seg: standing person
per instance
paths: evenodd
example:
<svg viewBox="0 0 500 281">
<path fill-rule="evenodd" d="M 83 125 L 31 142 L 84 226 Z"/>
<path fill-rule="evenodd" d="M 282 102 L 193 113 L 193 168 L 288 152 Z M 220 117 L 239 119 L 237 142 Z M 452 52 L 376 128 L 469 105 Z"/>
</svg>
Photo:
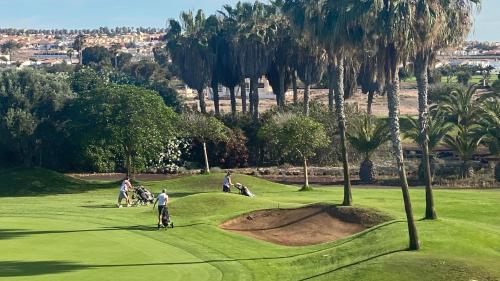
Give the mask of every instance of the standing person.
<svg viewBox="0 0 500 281">
<path fill-rule="evenodd" d="M 223 192 L 227 193 L 231 192 L 231 186 L 233 186 L 231 179 L 231 171 L 228 171 L 225 177 L 224 176 L 223 188 Z"/>
<path fill-rule="evenodd" d="M 166 189 L 163 189 L 162 192 L 157 197 L 154 203 L 153 208 L 153 210 L 158 202 L 158 228 L 162 227 L 164 226 L 162 222 L 162 215 L 164 211 L 168 213 L 167 206 L 169 199 L 168 195 L 166 193 Z"/>
<path fill-rule="evenodd" d="M 131 188 L 133 188 L 130 182 L 130 180 L 128 176 L 126 177 L 125 177 L 120 186 L 120 189 L 118 198 L 117 207 L 120 208 L 123 206 L 121 205 L 122 199 L 126 199 L 127 207 L 129 207 L 131 206 L 129 197 L 128 196 L 128 191 L 133 189 Z"/>
</svg>

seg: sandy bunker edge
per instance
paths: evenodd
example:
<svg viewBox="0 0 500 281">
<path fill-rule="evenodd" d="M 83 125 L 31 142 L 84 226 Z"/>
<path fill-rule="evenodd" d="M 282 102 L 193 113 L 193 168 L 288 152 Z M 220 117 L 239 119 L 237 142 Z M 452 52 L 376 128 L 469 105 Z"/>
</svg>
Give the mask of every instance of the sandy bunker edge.
<svg viewBox="0 0 500 281">
<path fill-rule="evenodd" d="M 219 225 L 220 228 L 229 231 L 254 238 L 281 245 L 292 246 L 300 246 L 320 244 L 335 241 L 363 231 L 377 225 L 394 219 L 393 217 L 375 210 L 351 207 L 347 207 L 323 204 L 316 204 L 299 208 L 289 209 L 271 209 L 259 210 L 244 214 L 231 219 Z"/>
</svg>

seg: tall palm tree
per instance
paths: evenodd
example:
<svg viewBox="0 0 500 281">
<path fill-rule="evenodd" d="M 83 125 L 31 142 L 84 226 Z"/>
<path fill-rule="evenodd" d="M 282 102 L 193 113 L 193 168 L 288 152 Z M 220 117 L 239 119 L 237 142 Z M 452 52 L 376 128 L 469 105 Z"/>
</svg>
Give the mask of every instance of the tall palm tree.
<svg viewBox="0 0 500 281">
<path fill-rule="evenodd" d="M 258 83 L 259 79 L 268 71 L 272 58 L 272 51 L 274 48 L 273 42 L 276 32 L 276 26 L 269 23 L 268 18 L 272 16 L 272 12 L 267 5 L 256 1 L 254 4 L 245 3 L 241 4 L 239 9 L 242 13 L 240 18 L 243 20 L 238 21 L 238 36 L 235 38 L 237 47 L 235 53 L 237 57 L 239 66 L 243 77 L 250 77 L 250 111 L 256 119 L 259 117 L 259 106 Z"/>
<path fill-rule="evenodd" d="M 245 114 L 248 108 L 247 103 L 246 84 L 245 77 L 241 71 L 241 67 L 239 65 L 239 59 L 237 54 L 238 48 L 236 37 L 238 36 L 238 27 L 242 25 L 248 13 L 247 11 L 252 7 L 249 5 L 245 5 L 241 2 L 239 2 L 233 7 L 230 5 L 224 5 L 222 9 L 217 12 L 223 17 L 223 36 L 226 42 L 228 50 L 224 57 L 232 62 L 232 68 L 230 73 L 237 73 L 239 76 L 238 86 L 240 87 L 241 102 L 242 112 Z"/>
<path fill-rule="evenodd" d="M 117 68 L 118 66 L 118 60 L 119 50 L 121 49 L 121 45 L 118 43 L 114 43 L 110 46 L 109 50 L 111 55 L 113 59 L 113 63 L 114 68 Z"/>
<path fill-rule="evenodd" d="M 71 48 L 69 48 L 66 52 L 67 56 L 69 57 L 70 63 L 71 65 L 73 62 L 72 57 L 73 59 L 73 54 L 74 50 Z"/>
<path fill-rule="evenodd" d="M 72 45 L 73 49 L 77 51 L 78 52 L 79 60 L 79 64 L 82 64 L 82 52 L 85 46 L 86 41 L 86 37 L 85 35 L 80 33 L 80 34 L 77 35 Z"/>
<path fill-rule="evenodd" d="M 311 85 L 319 82 L 323 74 L 326 64 L 327 58 L 325 50 L 318 44 L 312 44 L 308 39 L 307 42 L 302 42 L 299 44 L 300 48 L 297 55 L 297 70 L 298 76 L 304 84 L 304 97 L 303 101 L 304 107 L 303 111 L 304 115 L 309 116 L 309 106 L 310 98 L 309 94 Z"/>
<path fill-rule="evenodd" d="M 212 78 L 213 65 L 214 61 L 214 55 L 208 44 L 208 39 L 206 29 L 206 17 L 201 9 L 195 15 L 191 11 L 181 13 L 181 20 L 182 24 L 174 20 L 170 20 L 170 28 L 166 38 L 168 40 L 167 47 L 171 53 L 173 62 L 178 68 L 180 77 L 189 87 L 194 89 L 198 92 L 199 106 L 202 113 L 207 113 L 205 98 L 203 91 L 209 84 Z"/>
<path fill-rule="evenodd" d="M 390 133 L 387 122 L 382 119 L 378 119 L 372 115 L 366 114 L 360 118 L 356 119 L 351 125 L 347 135 L 347 139 L 356 150 L 364 155 L 364 161 L 360 164 L 359 175 L 361 182 L 367 183 L 371 183 L 375 180 L 374 165 L 370 158 L 374 151 L 378 149 L 381 145 L 390 140 Z"/>
<path fill-rule="evenodd" d="M 357 81 L 361 88 L 361 91 L 368 96 L 367 101 L 367 114 L 372 115 L 372 110 L 373 100 L 376 92 L 380 91 L 379 90 L 380 81 L 377 81 L 376 65 L 376 60 L 372 57 L 367 57 L 363 62 L 360 67 L 360 71 L 359 72 Z"/>
<path fill-rule="evenodd" d="M 437 217 L 434 205 L 432 190 L 432 179 L 430 166 L 428 140 L 427 138 L 428 130 L 427 126 L 428 104 L 427 100 L 428 88 L 428 71 L 431 59 L 437 50 L 462 41 L 468 33 L 472 23 L 471 8 L 473 3 L 478 3 L 479 0 L 416 0 L 415 18 L 413 32 L 413 36 L 415 44 L 414 67 L 418 88 L 419 122 L 420 134 L 422 134 L 420 145 L 421 145 L 423 154 L 423 167 L 425 176 L 426 196 L 426 206 L 425 219 L 436 219 Z"/>
<path fill-rule="evenodd" d="M 352 200 L 346 141 L 345 133 L 346 129 L 346 124 L 344 108 L 344 61 L 346 56 L 353 55 L 349 52 L 356 49 L 351 47 L 361 40 L 363 33 L 358 24 L 359 15 L 366 5 L 353 5 L 348 1 L 341 1 L 327 0 L 323 1 L 305 0 L 291 0 L 286 2 L 284 8 L 290 19 L 292 25 L 299 35 L 304 38 L 309 38 L 318 43 L 327 51 L 329 58 L 331 80 L 334 91 L 336 112 L 337 118 L 339 125 L 339 132 L 341 141 L 344 178 L 344 205 L 352 205 Z"/>
<path fill-rule="evenodd" d="M 276 95 L 276 100 L 279 111 L 284 108 L 286 101 L 285 93 L 293 77 L 291 70 L 294 69 L 294 58 L 298 45 L 297 38 L 293 35 L 289 21 L 283 11 L 284 1 L 280 0 L 271 1 L 268 9 L 272 15 L 268 20 L 270 25 L 274 25 L 276 30 L 274 41 L 274 51 L 270 69 L 266 75 Z"/>
<path fill-rule="evenodd" d="M 409 250 L 418 250 L 420 247 L 417 230 L 413 215 L 404 160 L 400 131 L 400 103 L 399 92 L 400 88 L 399 79 L 399 69 L 413 50 L 413 41 L 411 35 L 412 28 L 414 27 L 415 1 L 411 0 L 371 0 L 366 4 L 370 9 L 368 16 L 364 18 L 365 33 L 371 35 L 368 37 L 377 48 L 377 70 L 385 79 L 385 89 L 388 101 L 389 119 L 393 151 L 396 161 L 400 181 L 407 220 L 409 236 Z"/>
</svg>

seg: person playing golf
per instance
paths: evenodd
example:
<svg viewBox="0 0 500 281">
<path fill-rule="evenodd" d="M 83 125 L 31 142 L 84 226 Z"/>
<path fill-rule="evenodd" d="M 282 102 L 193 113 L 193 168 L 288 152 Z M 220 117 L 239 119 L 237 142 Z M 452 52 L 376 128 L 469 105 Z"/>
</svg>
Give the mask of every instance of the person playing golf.
<svg viewBox="0 0 500 281">
<path fill-rule="evenodd" d="M 231 192 L 231 186 L 233 186 L 233 184 L 231 180 L 231 171 L 228 171 L 225 177 L 224 176 L 223 188 L 223 192 L 227 193 Z"/>
<path fill-rule="evenodd" d="M 164 210 L 166 211 L 167 206 L 169 199 L 168 195 L 166 193 L 166 189 L 163 189 L 162 191 L 157 197 L 154 203 L 153 208 L 153 210 L 158 202 L 158 228 L 163 227 L 162 218 L 162 214 Z"/>
<path fill-rule="evenodd" d="M 132 184 L 131 186 L 130 180 L 128 176 L 126 176 L 122 182 L 120 186 L 120 189 L 117 203 L 117 207 L 120 208 L 122 207 L 121 203 L 123 199 L 125 199 L 127 204 L 127 208 L 131 206 L 129 197 L 128 196 L 128 191 L 133 189 Z"/>
</svg>

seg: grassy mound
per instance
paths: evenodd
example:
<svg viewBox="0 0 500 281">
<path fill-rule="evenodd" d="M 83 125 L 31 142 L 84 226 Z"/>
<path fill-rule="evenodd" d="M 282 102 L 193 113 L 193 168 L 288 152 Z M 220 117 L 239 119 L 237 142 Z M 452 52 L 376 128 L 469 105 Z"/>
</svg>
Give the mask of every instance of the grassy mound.
<svg viewBox="0 0 500 281">
<path fill-rule="evenodd" d="M 110 183 L 102 184 L 88 182 L 61 174 L 54 171 L 38 168 L 34 168 L 30 169 L 26 168 L 12 168 L 10 169 L 4 169 L 0 170 L 0 196 L 27 196 L 53 194 L 75 193 L 97 188 L 108 187 L 112 185 Z"/>
</svg>

